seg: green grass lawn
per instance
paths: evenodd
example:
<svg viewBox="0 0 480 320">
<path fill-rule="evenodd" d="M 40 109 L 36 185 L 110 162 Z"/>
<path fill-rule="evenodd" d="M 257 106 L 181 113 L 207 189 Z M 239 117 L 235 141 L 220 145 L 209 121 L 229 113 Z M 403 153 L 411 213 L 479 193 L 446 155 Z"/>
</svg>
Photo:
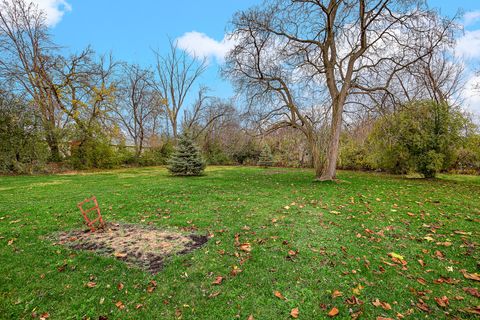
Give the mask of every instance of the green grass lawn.
<svg viewBox="0 0 480 320">
<path fill-rule="evenodd" d="M 351 319 L 352 313 L 363 312 L 359 319 L 396 318 L 401 314 L 407 319 L 473 319 L 476 315 L 464 311 L 480 305 L 480 299 L 466 292 L 462 288 L 479 288 L 479 282 L 464 276 L 474 277 L 480 267 L 480 177 L 443 176 L 436 180 L 407 179 L 369 173 L 339 172 L 340 183 L 315 183 L 310 170 L 210 167 L 205 176 L 196 178 L 173 178 L 162 168 L 129 169 L 71 175 L 0 177 L 0 319 L 30 319 L 48 313 L 50 319 L 97 319 L 101 316 L 111 319 L 242 319 L 288 319 L 292 309 L 298 308 L 300 319 L 324 319 L 333 308 L 339 309 L 336 319 Z M 140 269 L 128 266 L 116 259 L 55 245 L 47 238 L 56 232 L 84 227 L 76 203 L 93 194 L 98 197 L 105 220 L 180 229 L 197 229 L 196 233 L 213 235 L 206 245 L 191 253 L 170 258 L 163 271 L 154 276 Z M 236 233 L 239 243 L 250 243 L 251 252 L 244 252 L 236 243 Z M 153 279 L 157 284 L 155 290 L 146 290 Z M 220 285 L 212 284 L 219 275 L 224 278 Z M 448 297 L 448 305 L 440 306 L 444 297 Z M 232 276 L 234 268 L 243 271 Z M 95 282 L 96 286 L 88 287 L 87 282 Z M 276 290 L 284 299 L 274 296 Z"/>
</svg>

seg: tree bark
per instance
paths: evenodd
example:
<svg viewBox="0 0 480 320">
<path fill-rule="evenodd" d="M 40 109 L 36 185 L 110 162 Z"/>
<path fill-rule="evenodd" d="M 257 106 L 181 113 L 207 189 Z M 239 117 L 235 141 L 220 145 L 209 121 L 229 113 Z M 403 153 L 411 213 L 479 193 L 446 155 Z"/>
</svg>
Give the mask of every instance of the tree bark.
<svg viewBox="0 0 480 320">
<path fill-rule="evenodd" d="M 312 163 L 314 168 L 315 174 L 315 179 L 319 179 L 321 176 L 323 171 L 324 165 L 324 160 L 323 154 L 317 139 L 314 137 L 308 137 L 310 147 L 310 151 L 312 155 Z"/>
<path fill-rule="evenodd" d="M 326 156 L 326 162 L 324 166 L 323 170 L 320 176 L 317 180 L 322 181 L 330 181 L 336 179 L 336 169 L 339 152 L 340 137 L 342 126 L 342 119 L 344 103 L 343 99 L 339 99 L 339 101 L 334 102 L 333 106 L 333 110 L 328 149 Z"/>
</svg>

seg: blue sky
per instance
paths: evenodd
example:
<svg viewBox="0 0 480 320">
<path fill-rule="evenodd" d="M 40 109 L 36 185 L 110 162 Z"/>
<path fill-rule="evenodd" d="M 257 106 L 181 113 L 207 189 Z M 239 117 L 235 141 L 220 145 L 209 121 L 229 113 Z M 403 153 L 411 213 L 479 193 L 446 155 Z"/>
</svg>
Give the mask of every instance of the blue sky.
<svg viewBox="0 0 480 320">
<path fill-rule="evenodd" d="M 182 47 L 206 56 L 210 61 L 208 70 L 200 80 L 211 89 L 211 93 L 223 97 L 227 97 L 233 94 L 229 84 L 222 80 L 218 74 L 218 67 L 222 60 L 222 55 L 229 48 L 229 43 L 223 40 L 228 22 L 236 11 L 261 3 L 261 0 L 178 0 L 174 1 L 144 0 L 130 1 L 122 0 L 33 0 L 47 11 L 52 34 L 56 42 L 64 47 L 67 52 L 79 51 L 89 45 L 99 53 L 113 52 L 114 58 L 147 66 L 153 64 L 152 48 L 162 52 L 168 49 L 168 38 L 179 39 Z M 429 5 L 440 9 L 443 15 L 452 16 L 460 10 L 466 13 L 465 37 L 459 41 L 460 49 L 468 53 L 467 65 L 480 63 L 480 0 L 429 0 Z M 480 114 L 480 97 L 469 97 L 469 102 Z"/>
</svg>

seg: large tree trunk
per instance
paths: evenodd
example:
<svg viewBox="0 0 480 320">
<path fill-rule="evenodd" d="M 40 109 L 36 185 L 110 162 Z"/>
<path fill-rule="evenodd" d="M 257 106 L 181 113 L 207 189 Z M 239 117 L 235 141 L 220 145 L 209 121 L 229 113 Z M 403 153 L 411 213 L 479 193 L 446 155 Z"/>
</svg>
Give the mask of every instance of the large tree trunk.
<svg viewBox="0 0 480 320">
<path fill-rule="evenodd" d="M 177 119 L 173 119 L 172 117 L 171 121 L 173 136 L 173 138 L 176 144 L 177 136 Z"/>
<path fill-rule="evenodd" d="M 62 160 L 61 157 L 59 145 L 57 136 L 55 135 L 54 130 L 51 126 L 47 125 L 44 128 L 46 132 L 46 141 L 48 145 L 50 152 L 50 154 L 49 161 L 54 162 L 59 162 Z"/>
<path fill-rule="evenodd" d="M 342 117 L 343 113 L 344 99 L 340 99 L 333 103 L 333 108 L 332 121 L 330 131 L 329 143 L 326 156 L 326 162 L 320 177 L 316 179 L 320 181 L 330 181 L 336 179 L 336 169 L 339 152 L 340 136 L 341 131 L 342 127 Z"/>
<path fill-rule="evenodd" d="M 322 151 L 317 139 L 313 137 L 308 137 L 310 147 L 310 151 L 312 155 L 312 160 L 315 173 L 315 178 L 318 179 L 320 178 L 323 171 L 324 163 L 324 159 Z"/>
</svg>

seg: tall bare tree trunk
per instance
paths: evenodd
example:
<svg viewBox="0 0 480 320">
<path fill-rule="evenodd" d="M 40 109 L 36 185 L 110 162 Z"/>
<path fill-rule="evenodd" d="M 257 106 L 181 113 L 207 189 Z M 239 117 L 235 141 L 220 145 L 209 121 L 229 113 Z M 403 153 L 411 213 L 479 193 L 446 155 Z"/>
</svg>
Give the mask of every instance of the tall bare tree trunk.
<svg viewBox="0 0 480 320">
<path fill-rule="evenodd" d="M 336 177 L 336 169 L 339 152 L 340 137 L 342 126 L 342 118 L 344 103 L 345 99 L 342 97 L 335 101 L 334 102 L 332 107 L 333 109 L 332 120 L 331 124 L 329 142 L 328 147 L 326 155 L 326 162 L 319 178 L 317 175 L 317 180 L 321 181 L 325 181 L 334 180 Z"/>
<path fill-rule="evenodd" d="M 50 130 L 51 131 L 47 131 L 46 136 L 46 141 L 48 145 L 50 151 L 50 155 L 49 160 L 53 162 L 60 162 L 61 160 L 60 150 L 58 140 L 55 134 Z"/>
<path fill-rule="evenodd" d="M 313 136 L 315 134 L 313 133 L 312 132 L 312 136 L 308 136 L 307 138 L 309 142 L 310 150 L 310 151 L 312 155 L 312 163 L 314 168 L 316 180 L 317 179 L 322 175 L 324 164 L 324 160 L 323 153 L 320 146 L 317 138 Z"/>
</svg>

